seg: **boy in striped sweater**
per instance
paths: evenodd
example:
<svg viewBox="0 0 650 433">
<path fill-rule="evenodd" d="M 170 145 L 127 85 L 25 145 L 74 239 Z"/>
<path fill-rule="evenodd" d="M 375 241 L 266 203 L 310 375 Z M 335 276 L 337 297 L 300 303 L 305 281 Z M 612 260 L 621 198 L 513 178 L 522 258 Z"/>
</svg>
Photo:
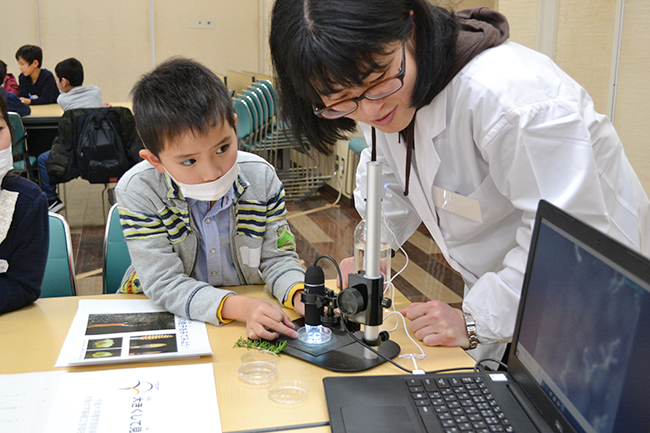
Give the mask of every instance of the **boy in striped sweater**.
<svg viewBox="0 0 650 433">
<path fill-rule="evenodd" d="M 234 320 L 245 321 L 249 339 L 275 339 L 279 332 L 295 338 L 297 334 L 293 325 L 278 303 L 267 300 L 237 295 L 237 285 L 266 284 L 273 295 L 285 306 L 304 314 L 304 305 L 299 301 L 305 275 L 295 252 L 295 240 L 287 222 L 283 187 L 272 166 L 260 157 L 237 150 L 236 117 L 227 89 L 220 79 L 204 66 L 192 60 L 175 58 L 165 62 L 139 80 L 132 91 L 134 115 L 137 129 L 146 148 L 139 153 L 144 160 L 125 173 L 115 188 L 121 223 L 132 261 L 120 288 L 122 292 L 144 292 L 149 298 L 174 314 L 219 325 Z"/>
</svg>

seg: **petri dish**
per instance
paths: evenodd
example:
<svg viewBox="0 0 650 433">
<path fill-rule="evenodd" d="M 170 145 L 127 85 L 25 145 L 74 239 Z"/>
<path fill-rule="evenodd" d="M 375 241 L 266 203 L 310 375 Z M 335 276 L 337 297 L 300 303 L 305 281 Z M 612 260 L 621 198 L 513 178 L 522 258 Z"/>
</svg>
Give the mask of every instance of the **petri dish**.
<svg viewBox="0 0 650 433">
<path fill-rule="evenodd" d="M 240 380 L 246 383 L 256 385 L 266 384 L 275 380 L 277 372 L 277 368 L 274 364 L 267 362 L 249 362 L 241 365 L 238 371 Z"/>
<path fill-rule="evenodd" d="M 278 355 L 274 353 L 266 350 L 252 350 L 248 351 L 241 356 L 241 362 L 244 364 L 252 362 L 267 362 L 273 364 L 277 363 L 278 359 Z"/>
<path fill-rule="evenodd" d="M 294 404 L 302 401 L 307 398 L 308 388 L 306 384 L 300 381 L 294 380 L 282 380 L 270 385 L 268 389 L 270 399 L 278 403 L 285 404 Z"/>
<path fill-rule="evenodd" d="M 314 326 L 306 325 L 298 329 L 298 339 L 303 342 L 307 344 L 316 345 L 324 344 L 331 340 L 332 330 L 322 325 Z"/>
</svg>

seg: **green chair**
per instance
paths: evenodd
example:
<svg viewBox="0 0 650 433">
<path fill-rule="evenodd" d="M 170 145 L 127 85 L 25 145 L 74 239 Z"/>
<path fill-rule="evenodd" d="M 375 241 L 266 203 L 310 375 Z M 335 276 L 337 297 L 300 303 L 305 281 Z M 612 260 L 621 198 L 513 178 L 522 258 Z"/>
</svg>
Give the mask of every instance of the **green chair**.
<svg viewBox="0 0 650 433">
<path fill-rule="evenodd" d="M 130 265 L 131 261 L 127 245 L 124 237 L 119 218 L 119 214 L 117 204 L 114 204 L 109 211 L 105 231 L 104 242 L 103 281 L 103 294 L 114 293 L 118 290 L 125 272 Z"/>
<path fill-rule="evenodd" d="M 12 155 L 14 160 L 13 167 L 16 174 L 24 174 L 29 180 L 35 180 L 37 171 L 37 158 L 33 156 L 29 156 L 26 137 L 27 136 L 21 116 L 13 111 L 8 113 L 11 126 L 13 130 L 12 149 Z"/>
<path fill-rule="evenodd" d="M 368 147 L 364 136 L 357 136 L 350 139 L 348 143 L 347 162 L 346 170 L 348 171 L 348 175 L 345 180 L 345 192 L 351 195 L 356 187 L 356 177 L 355 175 L 361 152 Z"/>
<path fill-rule="evenodd" d="M 239 150 L 243 150 L 250 151 L 252 146 L 253 134 L 253 116 L 248 106 L 240 96 L 238 96 L 232 99 L 232 100 L 237 116 L 237 132 L 239 143 L 240 143 Z"/>
<path fill-rule="evenodd" d="M 76 280 L 71 238 L 69 226 L 64 217 L 58 214 L 49 212 L 49 248 L 48 255 L 43 282 L 41 288 L 41 298 L 53 297 L 75 296 L 77 292 Z"/>
</svg>

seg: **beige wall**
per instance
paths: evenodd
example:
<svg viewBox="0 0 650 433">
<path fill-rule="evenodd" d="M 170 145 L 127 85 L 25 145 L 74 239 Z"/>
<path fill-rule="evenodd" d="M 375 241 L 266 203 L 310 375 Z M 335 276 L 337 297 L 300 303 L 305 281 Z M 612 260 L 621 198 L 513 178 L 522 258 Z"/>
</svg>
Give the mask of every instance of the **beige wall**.
<svg viewBox="0 0 650 433">
<path fill-rule="evenodd" d="M 614 124 L 621 138 L 628 156 L 647 193 L 650 193 L 650 54 L 648 43 L 650 39 L 650 31 L 647 24 L 650 19 L 650 2 L 646 0 L 626 0 L 620 56 L 620 66 L 614 120 Z"/>
<path fill-rule="evenodd" d="M 131 88 L 140 75 L 151 69 L 152 61 L 150 27 L 150 9 L 148 1 L 118 0 L 109 1 L 87 0 L 39 0 L 42 48 L 44 52 L 44 67 L 53 71 L 55 64 L 67 57 L 76 57 L 85 65 L 85 83 L 99 86 L 106 101 L 126 101 Z M 154 0 L 155 59 L 158 63 L 173 55 L 181 55 L 197 59 L 217 73 L 223 73 L 228 69 L 257 71 L 260 65 L 260 9 L 258 0 L 188 0 L 181 2 L 169 0 Z M 16 49 L 23 44 L 39 44 L 36 1 L 22 2 L 0 0 L 0 10 L 4 11 L 0 30 L 0 58 L 8 64 L 10 73 L 19 74 L 14 55 Z M 188 28 L 192 18 L 204 18 L 214 20 L 213 28 L 205 29 Z"/>
<path fill-rule="evenodd" d="M 607 107 L 615 21 L 615 14 L 616 2 L 609 0 L 560 0 L 555 62 L 566 72 L 583 86 L 591 96 L 598 112 L 607 113 Z"/>
<path fill-rule="evenodd" d="M 510 27 L 510 40 L 530 48 L 535 49 L 536 45 L 539 1 L 538 0 L 498 0 L 496 9 L 507 17 Z"/>
<path fill-rule="evenodd" d="M 44 51 L 44 66 L 52 70 L 58 61 L 73 55 L 83 62 L 86 72 L 85 84 L 94 84 L 100 87 L 106 101 L 125 101 L 132 86 L 139 76 L 151 69 L 151 58 L 149 1 L 115 0 L 110 2 L 94 0 L 39 0 L 42 44 Z M 233 70 L 271 72 L 267 49 L 266 36 L 273 0 L 188 0 L 181 3 L 168 0 L 154 0 L 156 62 L 161 61 L 173 55 L 182 55 L 196 58 L 218 73 Z M 600 112 L 606 113 L 607 109 L 614 30 L 616 0 L 559 0 L 555 60 L 562 68 L 588 90 Z M 646 189 L 650 192 L 650 153 L 647 149 L 650 125 L 646 118 L 650 112 L 650 81 L 647 77 L 650 69 L 650 55 L 646 45 L 650 37 L 647 23 L 650 19 L 650 5 L 647 0 L 626 0 L 621 51 L 615 124 L 630 159 Z M 0 58 L 8 64 L 10 72 L 19 73 L 13 56 L 20 44 L 39 44 L 36 1 L 0 0 L 3 19 L 0 28 Z M 457 9 L 479 6 L 493 7 L 506 15 L 510 23 L 511 40 L 532 48 L 536 48 L 540 0 L 445 0 L 441 2 Z M 210 29 L 190 29 L 187 24 L 191 18 L 214 19 L 214 27 Z"/>
</svg>

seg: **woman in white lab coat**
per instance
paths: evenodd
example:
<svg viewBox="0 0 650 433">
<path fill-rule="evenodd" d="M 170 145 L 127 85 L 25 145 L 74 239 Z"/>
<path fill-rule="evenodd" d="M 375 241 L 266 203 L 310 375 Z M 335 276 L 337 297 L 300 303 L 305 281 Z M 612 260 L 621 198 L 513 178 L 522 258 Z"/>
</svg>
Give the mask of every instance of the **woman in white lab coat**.
<svg viewBox="0 0 650 433">
<path fill-rule="evenodd" d="M 650 255 L 650 202 L 625 155 L 622 144 L 608 118 L 595 112 L 590 95 L 548 58 L 522 46 L 506 41 L 509 31 L 504 16 L 483 7 L 453 15 L 422 0 L 344 1 L 276 0 L 271 27 L 271 52 L 278 79 L 280 106 L 286 120 L 292 124 L 295 136 L 305 136 L 313 148 L 324 150 L 351 131 L 358 121 L 371 147 L 363 151 L 357 172 L 356 207 L 363 216 L 366 166 L 374 147 L 388 189 L 381 209 L 401 245 L 423 221 L 450 265 L 461 274 L 466 285 L 462 311 L 440 302 L 414 303 L 402 313 L 411 320 L 410 328 L 426 345 L 463 346 L 476 358 L 500 359 L 512 336 L 538 200 L 545 199 L 631 247 Z"/>
</svg>

